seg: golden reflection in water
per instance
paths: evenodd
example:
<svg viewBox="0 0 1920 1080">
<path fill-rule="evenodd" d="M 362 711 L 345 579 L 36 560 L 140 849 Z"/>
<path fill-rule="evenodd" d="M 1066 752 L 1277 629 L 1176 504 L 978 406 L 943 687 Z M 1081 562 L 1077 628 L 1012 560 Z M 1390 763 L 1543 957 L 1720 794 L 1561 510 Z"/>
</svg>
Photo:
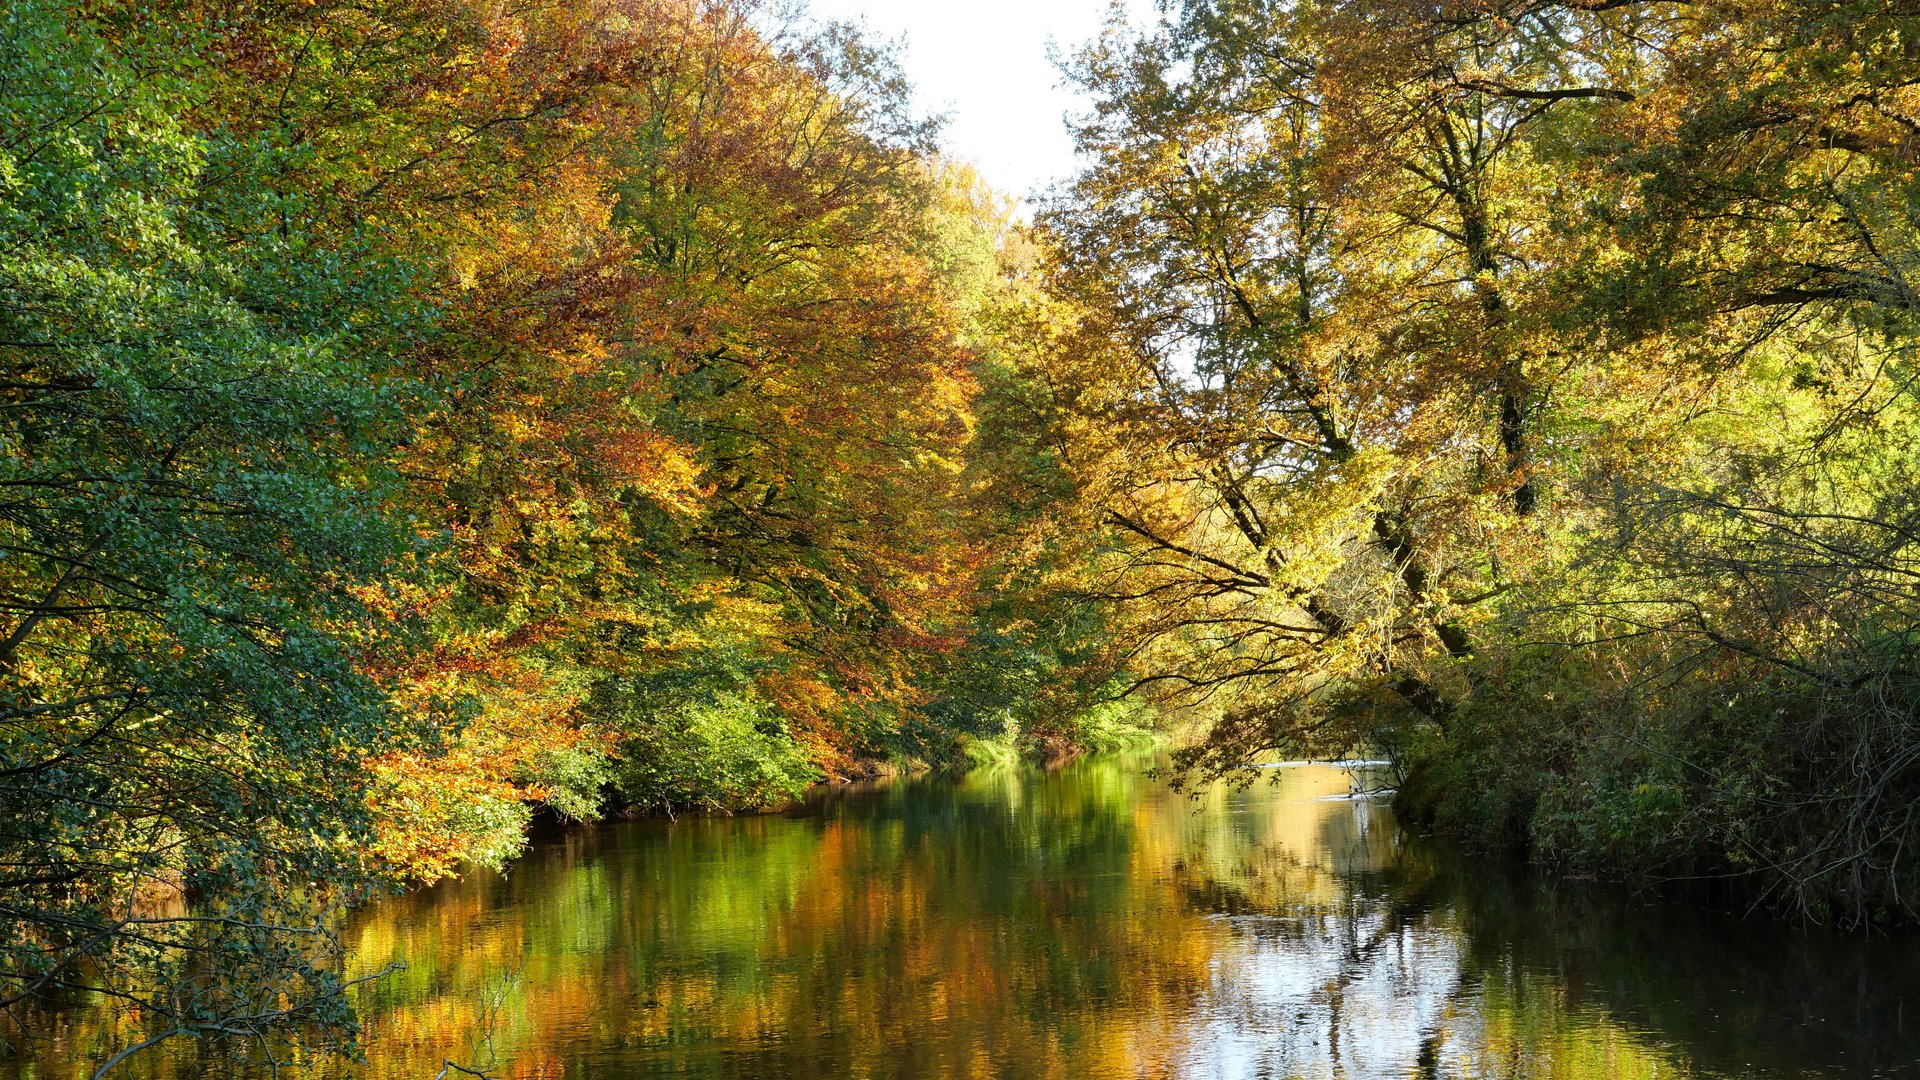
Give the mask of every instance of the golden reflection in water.
<svg viewBox="0 0 1920 1080">
<path fill-rule="evenodd" d="M 481 878 L 389 907 L 361 929 L 360 965 L 410 960 L 407 982 L 369 995 L 368 1052 L 382 1075 L 423 1075 L 447 1055 L 515 1078 L 587 1074 L 617 1065 L 640 1075 L 1021 1077 L 1409 1075 L 1431 1060 L 1477 1076 L 1501 1074 L 1529 1018 L 1500 1015 L 1478 1025 L 1449 1024 L 1461 984 L 1456 929 L 1410 896 L 1360 896 L 1352 882 L 1401 860 L 1400 844 L 1378 803 L 1348 799 L 1350 777 L 1332 768 L 1284 770 L 1273 788 L 1241 794 L 1215 789 L 1192 802 L 1119 770 L 1082 767 L 1072 779 L 1006 772 L 972 777 L 944 792 L 948 804 L 922 806 L 881 793 L 810 818 L 765 818 L 619 827 L 575 835 L 506 882 Z M 1562 1016 L 1555 1055 L 1615 1067 L 1636 1052 L 1631 1038 Z"/>
<path fill-rule="evenodd" d="M 330 1067 L 332 1075 L 428 1079 L 449 1059 L 506 1078 L 615 1077 L 784 1078 L 1424 1077 L 1563 1078 L 1776 1075 L 1700 1065 L 1685 1047 L 1693 1039 L 1709 1057 L 1723 1031 L 1696 1021 L 1738 990 L 1693 1002 L 1697 980 L 1661 981 L 1681 956 L 1659 933 L 1488 884 L 1487 873 L 1402 837 L 1381 801 L 1349 798 L 1354 779 L 1330 766 L 1275 770 L 1245 793 L 1215 787 L 1192 799 L 1170 791 L 1133 760 L 1087 760 L 1053 773 L 1012 770 L 918 780 L 826 796 L 789 815 L 624 822 L 567 831 L 541 843 L 505 875 L 477 873 L 365 911 L 350 928 L 351 976 L 402 960 L 407 969 L 359 992 L 367 1065 Z M 258 1075 L 234 1056 L 182 1048 L 138 1061 L 129 1076 Z M 98 1012 L 74 1014 L 65 1047 L 101 1052 L 136 1030 Z M 20 1076 L 85 1075 L 44 1056 Z M 1813 1059 L 1847 1052 L 1824 1044 L 1791 1051 Z M 1729 1052 L 1757 1060 L 1752 1039 Z"/>
</svg>

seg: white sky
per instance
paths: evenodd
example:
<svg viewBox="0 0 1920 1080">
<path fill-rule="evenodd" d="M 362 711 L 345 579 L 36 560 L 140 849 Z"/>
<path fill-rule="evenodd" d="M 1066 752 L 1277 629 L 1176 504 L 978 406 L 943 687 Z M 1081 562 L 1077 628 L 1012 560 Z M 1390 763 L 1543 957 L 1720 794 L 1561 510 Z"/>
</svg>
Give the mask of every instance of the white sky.
<svg viewBox="0 0 1920 1080">
<path fill-rule="evenodd" d="M 942 140 L 952 156 L 972 162 L 989 184 L 1010 195 L 1025 196 L 1072 175 L 1075 165 L 1072 141 L 1065 126 L 1066 114 L 1083 110 L 1084 103 L 1062 86 L 1062 75 L 1047 55 L 1050 41 L 1066 56 L 1098 35 L 1108 10 L 1108 0 L 809 0 L 817 18 L 864 23 L 876 38 L 904 39 L 903 66 L 916 88 L 916 101 L 923 113 L 947 116 Z M 1152 0 L 1122 0 L 1134 26 L 1152 19 Z"/>
</svg>

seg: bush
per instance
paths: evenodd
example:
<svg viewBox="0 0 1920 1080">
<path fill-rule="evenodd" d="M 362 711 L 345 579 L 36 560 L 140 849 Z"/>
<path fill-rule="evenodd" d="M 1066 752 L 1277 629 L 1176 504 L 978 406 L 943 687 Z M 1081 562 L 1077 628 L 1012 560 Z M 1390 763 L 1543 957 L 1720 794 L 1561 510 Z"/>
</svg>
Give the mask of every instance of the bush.
<svg viewBox="0 0 1920 1080">
<path fill-rule="evenodd" d="M 793 740 L 782 721 L 766 705 L 736 690 L 696 696 L 654 714 L 623 749 L 616 784 L 634 807 L 672 811 L 677 809 L 738 810 L 765 809 L 791 800 L 820 778 L 820 773 L 802 747 Z"/>
</svg>

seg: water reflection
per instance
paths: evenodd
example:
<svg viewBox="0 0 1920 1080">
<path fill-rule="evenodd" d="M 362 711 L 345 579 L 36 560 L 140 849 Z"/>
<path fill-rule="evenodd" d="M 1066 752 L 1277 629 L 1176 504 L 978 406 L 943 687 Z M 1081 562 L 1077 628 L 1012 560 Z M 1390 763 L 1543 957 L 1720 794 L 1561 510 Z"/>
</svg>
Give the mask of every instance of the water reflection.
<svg viewBox="0 0 1920 1080">
<path fill-rule="evenodd" d="M 333 1070 L 349 1076 L 431 1078 L 448 1058 L 506 1077 L 1313 1077 L 1557 1077 L 1862 1075 L 1899 1072 L 1920 1062 L 1920 1034 L 1906 1017 L 1920 979 L 1911 940 L 1842 941 L 1628 902 L 1598 889 L 1555 889 L 1405 840 L 1379 801 L 1347 799 L 1349 774 L 1325 767 L 1275 770 L 1273 785 L 1186 799 L 1145 776 L 1141 761 L 1087 760 L 1055 773 L 1006 771 L 831 794 L 788 816 L 621 823 L 556 835 L 504 875 L 473 875 L 369 911 L 353 927 L 358 969 L 404 960 L 408 970 L 362 992 L 367 1065 Z M 254 1075 L 246 1063 L 189 1048 L 137 1063 L 132 1076 Z M 126 1033 L 77 1016 L 60 1050 L 89 1057 Z M 72 1076 L 50 1053 L 20 1075 Z"/>
</svg>

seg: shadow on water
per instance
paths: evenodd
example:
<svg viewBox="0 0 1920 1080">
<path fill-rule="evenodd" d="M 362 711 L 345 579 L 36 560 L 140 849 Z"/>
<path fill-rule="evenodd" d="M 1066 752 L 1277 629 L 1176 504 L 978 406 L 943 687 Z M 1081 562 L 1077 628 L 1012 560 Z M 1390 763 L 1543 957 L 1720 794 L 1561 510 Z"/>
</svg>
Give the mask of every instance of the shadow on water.
<svg viewBox="0 0 1920 1080">
<path fill-rule="evenodd" d="M 1143 759 L 1089 759 L 1052 772 L 1005 770 L 827 791 L 786 815 L 620 822 L 548 835 L 506 875 L 476 873 L 365 911 L 349 928 L 356 973 L 404 959 L 408 969 L 361 992 L 367 1065 L 328 1065 L 330 1075 L 430 1078 L 448 1058 L 506 1077 L 1530 1077 L 1892 1075 L 1919 1068 L 1920 941 L 1827 937 L 1680 908 L 1646 906 L 1606 887 L 1553 885 L 1521 869 L 1468 860 L 1402 835 L 1378 800 L 1346 799 L 1354 779 L 1329 767 L 1279 768 L 1250 791 L 1180 796 L 1146 776 Z M 35 1061 L 0 1066 L 22 1077 L 75 1076 L 135 1029 L 104 1010 L 75 1011 Z M 262 1076 L 258 1064 L 216 1049 L 183 1046 L 135 1061 L 129 1077 Z"/>
<path fill-rule="evenodd" d="M 1920 1075 L 1920 942 L 1909 936 L 1847 936 L 1677 905 L 1636 903 L 1623 890 L 1553 883 L 1515 868 L 1476 867 L 1454 860 L 1445 864 L 1446 890 L 1470 948 L 1470 968 L 1490 994 L 1521 1006 L 1540 999 L 1549 987 L 1568 1002 L 1596 1010 L 1620 1026 L 1671 1048 L 1673 1057 L 1702 1074 L 1727 1076 Z"/>
</svg>

